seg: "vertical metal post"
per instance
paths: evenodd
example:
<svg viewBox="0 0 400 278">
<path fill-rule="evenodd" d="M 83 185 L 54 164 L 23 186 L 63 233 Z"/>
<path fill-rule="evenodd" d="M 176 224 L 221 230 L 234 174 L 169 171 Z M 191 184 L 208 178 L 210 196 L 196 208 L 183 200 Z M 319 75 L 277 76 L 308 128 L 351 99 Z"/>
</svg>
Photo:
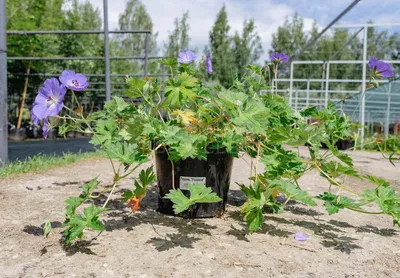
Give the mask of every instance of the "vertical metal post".
<svg viewBox="0 0 400 278">
<path fill-rule="evenodd" d="M 360 144 L 361 142 L 360 147 L 363 148 L 364 141 L 364 137 L 365 113 L 365 107 L 366 87 L 366 72 L 367 52 L 367 43 L 368 29 L 368 25 L 364 26 L 363 39 L 363 54 L 362 75 L 362 97 L 361 102 L 360 121 L 361 125 Z"/>
<path fill-rule="evenodd" d="M 310 80 L 307 80 L 307 85 L 306 100 L 306 107 L 310 106 L 309 105 L 309 101 L 310 89 Z"/>
<path fill-rule="evenodd" d="M 386 117 L 384 133 L 385 133 L 385 138 L 387 139 L 389 135 L 390 116 L 391 100 L 391 91 L 392 83 L 390 82 L 388 86 L 388 97 L 387 104 Z"/>
<path fill-rule="evenodd" d="M 149 35 L 147 32 L 145 35 L 145 51 L 144 68 L 144 76 L 147 76 L 148 74 L 148 50 L 149 52 L 148 45 Z"/>
<path fill-rule="evenodd" d="M 329 93 L 329 85 L 330 69 L 330 64 L 328 61 L 327 63 L 326 75 L 325 88 L 325 107 L 328 107 Z"/>
<path fill-rule="evenodd" d="M 110 100 L 111 98 L 111 88 L 110 67 L 109 46 L 109 39 L 108 18 L 108 0 L 103 0 L 103 4 L 104 22 L 104 49 L 105 69 L 105 73 L 106 97 L 106 101 Z"/>
<path fill-rule="evenodd" d="M 290 80 L 289 97 L 289 105 L 292 106 L 292 102 L 293 86 L 293 72 L 294 64 L 295 63 L 291 62 L 290 67 Z"/>
<path fill-rule="evenodd" d="M 324 89 L 325 72 L 325 64 L 322 64 L 322 72 L 321 83 L 320 98 L 319 105 L 321 105 L 322 101 L 322 93 Z"/>
<path fill-rule="evenodd" d="M 7 58 L 6 45 L 7 47 L 6 38 L 6 0 L 0 0 L 0 168 L 4 166 L 8 160 L 8 134 L 7 115 L 8 111 L 7 106 Z"/>
<path fill-rule="evenodd" d="M 296 89 L 295 96 L 295 110 L 299 109 L 298 108 L 298 92 Z"/>
</svg>

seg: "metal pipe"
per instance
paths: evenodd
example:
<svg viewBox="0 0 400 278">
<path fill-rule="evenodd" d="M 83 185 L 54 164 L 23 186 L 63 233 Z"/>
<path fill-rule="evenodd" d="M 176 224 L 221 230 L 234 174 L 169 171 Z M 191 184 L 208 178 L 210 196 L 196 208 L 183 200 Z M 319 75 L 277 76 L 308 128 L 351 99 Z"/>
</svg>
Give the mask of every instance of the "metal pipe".
<svg viewBox="0 0 400 278">
<path fill-rule="evenodd" d="M 337 22 L 345 15 L 357 4 L 362 0 L 355 0 L 344 10 L 320 32 L 319 32 L 315 38 L 310 41 L 307 45 L 296 54 L 291 57 L 290 56 L 290 60 L 296 60 L 303 52 L 314 44 L 319 38 Z"/>
<path fill-rule="evenodd" d="M 0 64 L 0 168 L 4 167 L 8 160 L 8 120 L 7 113 L 8 115 L 7 102 L 7 58 L 6 25 L 6 0 L 0 0 Z"/>
<path fill-rule="evenodd" d="M 360 112 L 361 116 L 360 123 L 362 127 L 361 129 L 360 140 L 360 147 L 363 148 L 364 141 L 364 137 L 365 129 L 364 131 L 365 119 L 365 105 L 366 85 L 366 73 L 367 53 L 367 46 L 368 30 L 368 26 L 364 27 L 363 37 L 364 35 L 363 42 L 363 52 L 362 73 L 362 89 L 361 110 Z"/>
<path fill-rule="evenodd" d="M 370 23 L 366 24 L 343 24 L 332 26 L 332 28 L 351 28 L 368 27 L 373 27 L 390 26 L 400 26 L 400 23 Z"/>
<path fill-rule="evenodd" d="M 326 73 L 325 91 L 325 107 L 328 107 L 329 93 L 329 84 L 330 68 L 330 64 L 329 62 L 325 65 L 327 66 Z"/>
<path fill-rule="evenodd" d="M 22 76 L 42 76 L 57 77 L 61 74 L 43 73 L 32 73 L 28 74 L 24 73 L 9 73 L 9 75 Z M 126 73 L 124 74 L 112 74 L 109 76 L 114 77 L 124 77 L 127 75 L 135 77 L 141 77 L 144 75 L 142 74 L 132 74 Z M 105 77 L 105 74 L 84 74 L 88 77 Z M 162 76 L 162 74 L 148 74 L 149 77 L 158 77 Z M 171 76 L 170 74 L 166 74 L 165 76 Z"/>
<path fill-rule="evenodd" d="M 308 81 L 307 84 L 306 100 L 306 105 L 308 108 L 309 104 L 310 92 L 310 81 Z"/>
<path fill-rule="evenodd" d="M 290 81 L 289 94 L 289 105 L 292 106 L 292 102 L 293 86 L 293 72 L 294 64 L 295 63 L 291 62 L 290 67 L 290 76 L 289 83 Z"/>
<path fill-rule="evenodd" d="M 368 62 L 369 61 L 357 60 L 330 60 L 329 62 L 332 64 L 360 64 Z M 324 64 L 328 61 L 318 60 L 311 60 L 307 61 L 294 61 L 290 63 L 299 64 Z M 400 64 L 400 60 L 382 60 L 388 63 L 395 64 Z"/>
<path fill-rule="evenodd" d="M 111 86 L 110 81 L 111 83 L 110 72 L 110 67 L 109 46 L 109 40 L 108 19 L 108 0 L 103 0 L 104 24 L 104 53 L 105 67 L 106 97 L 106 101 L 109 101 L 111 98 Z"/>
<path fill-rule="evenodd" d="M 104 60 L 104 57 L 9 57 L 6 59 L 11 60 L 41 60 L 45 61 L 64 60 Z M 159 57 L 152 57 L 132 56 L 122 56 L 118 57 L 109 57 L 110 60 L 137 60 L 162 59 Z"/>
<path fill-rule="evenodd" d="M 385 130 L 385 138 L 387 139 L 389 135 L 390 114 L 391 104 L 391 90 L 392 85 L 390 82 L 388 86 L 388 91 L 387 96 L 388 94 L 387 106 L 386 113 Z"/>
<path fill-rule="evenodd" d="M 148 42 L 149 38 L 149 34 L 146 34 L 145 37 L 145 50 L 144 67 L 144 76 L 147 76 L 148 74 L 148 55 L 149 57 L 148 53 L 149 49 L 148 49 L 149 47 Z"/>
<path fill-rule="evenodd" d="M 38 30 L 34 31 L 12 30 L 11 31 L 7 31 L 7 35 L 37 35 L 35 34 L 42 35 L 63 34 L 104 34 L 104 31 L 98 30 L 64 30 L 44 31 Z M 112 34 L 143 34 L 148 34 L 152 32 L 149 30 L 113 30 L 115 31 L 110 31 L 107 33 Z"/>
</svg>

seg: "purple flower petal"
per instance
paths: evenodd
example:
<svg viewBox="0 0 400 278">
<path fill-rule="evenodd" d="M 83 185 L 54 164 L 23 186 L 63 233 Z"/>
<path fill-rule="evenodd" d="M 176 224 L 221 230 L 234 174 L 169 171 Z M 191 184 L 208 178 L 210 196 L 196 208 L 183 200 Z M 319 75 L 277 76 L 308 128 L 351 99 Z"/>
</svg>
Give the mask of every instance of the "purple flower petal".
<svg viewBox="0 0 400 278">
<path fill-rule="evenodd" d="M 59 78 L 60 82 L 66 87 L 74 91 L 82 91 L 87 88 L 89 84 L 85 75 L 78 73 L 77 75 L 74 71 L 70 70 L 64 70 Z"/>
<path fill-rule="evenodd" d="M 285 63 L 289 61 L 289 58 L 287 54 L 283 52 L 282 53 L 276 52 L 275 52 L 270 55 L 271 62 L 272 61 L 280 63 Z"/>
<path fill-rule="evenodd" d="M 44 122 L 42 128 L 43 132 L 43 136 L 46 140 L 48 136 L 48 132 L 49 130 L 48 125 L 49 123 L 47 117 Z"/>
<path fill-rule="evenodd" d="M 310 238 L 308 236 L 300 232 L 298 232 L 294 235 L 294 239 L 298 241 L 306 241 Z"/>
<path fill-rule="evenodd" d="M 374 69 L 378 61 L 378 59 L 376 57 L 372 56 L 369 61 L 368 66 L 370 69 Z"/>
<path fill-rule="evenodd" d="M 206 69 L 208 74 L 212 74 L 212 62 L 210 56 L 207 56 L 206 59 L 205 63 Z"/>
<path fill-rule="evenodd" d="M 41 120 L 46 118 L 50 116 L 55 116 L 61 111 L 64 105 L 62 101 L 64 97 L 66 92 L 66 88 L 62 85 L 61 86 L 59 82 L 56 78 L 47 79 L 44 83 L 44 87 L 39 88 L 39 92 L 35 99 L 31 112 L 33 116 L 32 117 L 33 121 L 37 123 Z"/>
<path fill-rule="evenodd" d="M 379 60 L 375 57 L 371 57 L 368 64 L 368 67 L 372 70 L 373 74 L 374 77 L 383 78 L 389 78 L 394 76 L 394 73 L 390 65 L 390 64 L 387 63 L 383 61 Z"/>
<path fill-rule="evenodd" d="M 179 63 L 188 64 L 192 62 L 197 58 L 196 54 L 192 51 L 182 51 L 179 53 L 178 60 Z"/>
</svg>

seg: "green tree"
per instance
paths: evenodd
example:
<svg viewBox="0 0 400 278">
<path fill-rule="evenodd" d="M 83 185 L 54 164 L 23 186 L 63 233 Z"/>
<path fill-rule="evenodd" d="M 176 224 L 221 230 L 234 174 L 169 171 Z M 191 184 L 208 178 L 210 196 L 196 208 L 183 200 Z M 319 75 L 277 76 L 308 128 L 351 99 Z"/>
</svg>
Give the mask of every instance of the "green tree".
<svg viewBox="0 0 400 278">
<path fill-rule="evenodd" d="M 7 0 L 7 30 L 50 30 L 59 29 L 63 20 L 63 14 L 62 10 L 63 0 Z M 40 81 L 40 77 L 27 77 L 28 74 L 39 72 L 51 72 L 53 67 L 52 63 L 41 61 L 23 61 L 13 60 L 8 63 L 8 71 L 12 73 L 8 78 L 9 106 L 9 117 L 11 122 L 17 123 L 16 118 L 21 116 L 26 104 L 31 102 Z M 25 56 L 35 56 L 37 57 L 54 56 L 59 52 L 58 35 L 32 35 L 26 36 L 14 35 L 8 37 L 8 57 L 17 56 L 21 57 Z"/>
<path fill-rule="evenodd" d="M 296 13 L 290 21 L 288 17 L 285 21 L 283 25 L 278 28 L 277 32 L 272 35 L 272 41 L 270 53 L 277 51 L 278 52 L 284 52 L 288 54 L 288 56 L 292 56 L 297 54 L 299 50 L 303 49 L 307 44 L 311 36 L 305 31 L 304 26 L 304 19 Z M 304 52 L 299 58 L 301 59 L 307 56 Z"/>
<path fill-rule="evenodd" d="M 169 32 L 168 41 L 164 44 L 165 52 L 165 56 L 170 57 L 177 57 L 180 51 L 189 49 L 190 36 L 189 35 L 190 26 L 188 21 L 189 19 L 189 12 L 184 12 L 181 19 L 175 17 L 174 24 L 174 30 L 171 32 Z"/>
<path fill-rule="evenodd" d="M 234 58 L 234 62 L 239 79 L 242 77 L 245 71 L 245 66 L 249 64 L 255 63 L 260 57 L 263 51 L 262 48 L 261 39 L 256 31 L 254 20 L 245 20 L 243 26 L 242 34 L 235 32 L 233 39 L 233 45 L 232 50 Z"/>
<path fill-rule="evenodd" d="M 148 53 L 150 57 L 158 53 L 157 44 L 157 39 L 158 33 L 153 34 L 153 23 L 151 18 L 142 2 L 138 0 L 129 0 L 126 5 L 124 11 L 119 18 L 119 30 L 149 30 L 151 33 L 148 38 Z M 139 56 L 144 57 L 145 54 L 146 34 L 120 34 L 117 38 L 110 51 L 116 56 Z M 136 73 L 143 74 L 143 61 L 139 62 L 136 60 L 119 60 L 112 63 L 112 73 L 129 73 L 133 74 Z"/>
<path fill-rule="evenodd" d="M 232 39 L 229 34 L 230 27 L 228 23 L 228 19 L 225 4 L 218 13 L 216 20 L 209 34 L 210 50 L 212 57 L 213 70 L 213 74 L 214 78 L 218 79 L 221 84 L 225 87 L 230 87 L 232 84 L 232 76 L 235 70 L 231 47 Z"/>
</svg>

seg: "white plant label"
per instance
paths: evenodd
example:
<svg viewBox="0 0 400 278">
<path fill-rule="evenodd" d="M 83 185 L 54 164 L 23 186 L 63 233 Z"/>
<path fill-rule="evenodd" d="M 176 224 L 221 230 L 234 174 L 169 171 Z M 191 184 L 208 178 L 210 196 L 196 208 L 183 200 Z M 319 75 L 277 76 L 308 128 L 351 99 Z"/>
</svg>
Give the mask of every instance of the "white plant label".
<svg viewBox="0 0 400 278">
<path fill-rule="evenodd" d="M 180 189 L 188 189 L 188 185 L 190 184 L 194 184 L 199 185 L 199 184 L 204 185 L 206 185 L 206 177 L 194 177 L 180 176 Z"/>
</svg>

